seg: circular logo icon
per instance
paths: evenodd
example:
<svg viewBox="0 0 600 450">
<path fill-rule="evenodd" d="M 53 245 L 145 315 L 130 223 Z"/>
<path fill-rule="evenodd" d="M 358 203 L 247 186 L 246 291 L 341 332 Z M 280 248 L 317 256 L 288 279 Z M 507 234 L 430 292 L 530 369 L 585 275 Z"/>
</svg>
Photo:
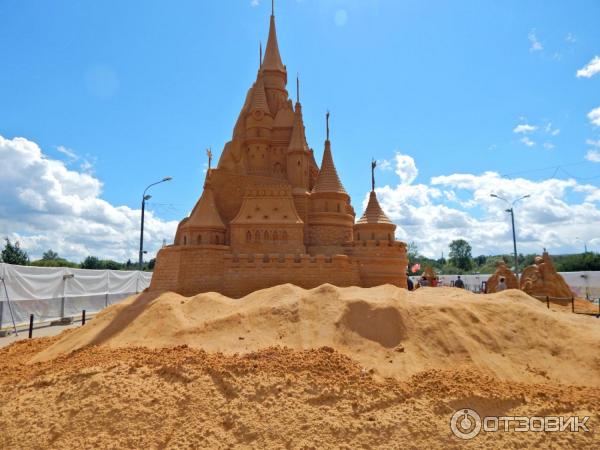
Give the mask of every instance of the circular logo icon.
<svg viewBox="0 0 600 450">
<path fill-rule="evenodd" d="M 478 435 L 482 428 L 481 418 L 477 412 L 471 409 L 461 409 L 454 413 L 450 421 L 450 426 L 454 435 L 462 439 L 471 439 Z"/>
</svg>

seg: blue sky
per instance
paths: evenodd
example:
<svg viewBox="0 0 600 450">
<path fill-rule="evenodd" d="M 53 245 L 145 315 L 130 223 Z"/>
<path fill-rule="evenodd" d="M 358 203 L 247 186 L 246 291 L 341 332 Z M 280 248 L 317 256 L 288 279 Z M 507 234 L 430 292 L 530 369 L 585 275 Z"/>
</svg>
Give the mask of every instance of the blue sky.
<svg viewBox="0 0 600 450">
<path fill-rule="evenodd" d="M 600 26 L 600 1 L 511 1 L 281 0 L 275 3 L 280 50 L 291 81 L 300 72 L 302 101 L 308 141 L 320 162 L 324 137 L 324 112 L 331 109 L 332 147 L 338 170 L 359 215 L 370 183 L 369 162 L 372 156 L 381 161 L 377 179 L 382 203 L 399 227 L 398 238 L 413 240 L 429 255 L 440 255 L 452 238 L 463 237 L 473 242 L 476 254 L 510 250 L 508 223 L 497 200 L 488 199 L 492 190 L 511 198 L 527 192 L 535 197 L 522 205 L 523 251 L 540 251 L 543 246 L 558 253 L 578 250 L 584 240 L 600 251 L 600 133 L 600 69 Z M 1 0 L 0 136 L 5 140 L 2 172 L 28 166 L 16 157 L 40 150 L 39 178 L 45 180 L 50 161 L 62 163 L 66 174 L 56 183 L 82 183 L 90 188 L 79 208 L 70 200 L 43 200 L 50 189 L 26 176 L 0 187 L 0 233 L 22 241 L 34 256 L 49 246 L 76 259 L 92 253 L 102 257 L 135 258 L 135 218 L 144 186 L 168 174 L 175 180 L 152 190 L 149 238 L 151 251 L 172 238 L 174 223 L 189 213 L 202 189 L 206 147 L 211 146 L 217 157 L 231 133 L 246 92 L 257 74 L 259 41 L 266 42 L 271 4 L 267 1 L 89 1 Z"/>
</svg>

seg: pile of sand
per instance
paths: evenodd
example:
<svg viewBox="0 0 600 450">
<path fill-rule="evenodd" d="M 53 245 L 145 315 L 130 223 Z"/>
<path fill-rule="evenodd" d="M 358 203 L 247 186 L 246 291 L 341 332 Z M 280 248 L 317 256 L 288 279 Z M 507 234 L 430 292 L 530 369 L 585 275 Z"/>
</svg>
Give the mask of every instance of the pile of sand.
<svg viewBox="0 0 600 450">
<path fill-rule="evenodd" d="M 140 295 L 108 309 L 87 325 L 70 334 L 35 357 L 33 361 L 43 361 L 93 344 L 114 348 L 140 346 L 160 348 L 184 345 L 212 352 L 245 353 L 273 346 L 283 346 L 298 350 L 330 346 L 380 375 L 404 378 L 425 370 L 455 368 L 461 366 L 476 367 L 501 379 L 530 382 L 550 380 L 563 383 L 600 386 L 600 365 L 597 358 L 591 357 L 600 342 L 600 329 L 597 319 L 547 309 L 545 304 L 517 290 L 484 296 L 453 288 L 422 289 L 412 292 L 389 285 L 368 289 L 353 287 L 341 289 L 327 284 L 308 291 L 289 284 L 254 292 L 243 299 L 230 299 L 214 292 L 187 298 L 173 293 Z"/>
<path fill-rule="evenodd" d="M 172 293 L 160 295 L 146 293 L 109 308 L 84 327 L 66 331 L 59 337 L 20 342 L 0 351 L 0 448 L 227 448 L 234 446 L 257 448 L 392 448 L 396 447 L 429 448 L 597 448 L 600 406 L 600 322 L 596 318 L 547 309 L 545 305 L 516 290 L 485 296 L 450 288 L 425 288 L 412 293 L 390 286 L 367 289 L 323 286 L 309 291 L 286 285 L 260 291 L 236 301 L 211 292 L 188 299 Z M 482 433 L 470 442 L 452 436 L 448 423 L 455 410 L 470 407 L 485 415 L 529 416 L 533 415 L 590 416 L 588 433 Z"/>
</svg>

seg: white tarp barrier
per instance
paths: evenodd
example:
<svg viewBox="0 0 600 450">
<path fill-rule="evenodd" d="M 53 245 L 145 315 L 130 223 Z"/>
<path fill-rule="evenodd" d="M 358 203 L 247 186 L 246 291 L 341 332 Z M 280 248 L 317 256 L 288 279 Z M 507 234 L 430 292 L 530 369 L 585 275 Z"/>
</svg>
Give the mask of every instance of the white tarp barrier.
<svg viewBox="0 0 600 450">
<path fill-rule="evenodd" d="M 596 299 L 600 298 L 600 271 L 585 271 L 583 272 L 559 272 L 563 277 L 572 290 L 578 297 L 591 299 Z M 476 292 L 480 291 L 482 287 L 482 282 L 487 281 L 491 274 L 476 274 L 474 275 L 462 275 L 460 276 L 464 283 L 466 289 Z M 440 285 L 447 286 L 451 286 L 458 277 L 457 275 L 439 275 Z M 418 282 L 421 276 L 410 276 L 414 283 Z"/>
<path fill-rule="evenodd" d="M 0 263 L 0 278 L 4 279 L 6 290 L 0 280 L 0 327 L 11 325 L 12 321 L 7 301 L 7 293 L 17 324 L 29 322 L 29 314 L 34 314 L 34 320 L 38 322 L 79 315 L 85 309 L 87 313 L 94 313 L 111 304 L 116 303 L 128 296 L 140 292 L 149 286 L 152 275 L 151 272 L 78 269 L 25 266 L 19 266 Z"/>
</svg>

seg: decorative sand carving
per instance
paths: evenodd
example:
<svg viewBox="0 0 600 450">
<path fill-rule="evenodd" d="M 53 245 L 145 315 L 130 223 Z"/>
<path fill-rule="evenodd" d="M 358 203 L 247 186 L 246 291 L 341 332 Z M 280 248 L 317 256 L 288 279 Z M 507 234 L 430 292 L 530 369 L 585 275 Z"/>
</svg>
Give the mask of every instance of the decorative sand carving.
<svg viewBox="0 0 600 450">
<path fill-rule="evenodd" d="M 506 284 L 508 289 L 518 289 L 519 285 L 518 281 L 514 273 L 508 268 L 504 262 L 500 262 L 497 267 L 495 272 L 491 275 L 487 281 L 487 293 L 495 293 L 497 290 L 497 286 L 499 282 L 500 278 L 504 278 Z"/>
<path fill-rule="evenodd" d="M 535 263 L 525 268 L 521 276 L 520 287 L 523 291 L 531 295 L 536 296 L 559 298 L 570 298 L 574 296 L 568 285 L 560 274 L 558 274 L 551 258 L 545 250 L 542 256 L 535 257 Z"/>
</svg>

